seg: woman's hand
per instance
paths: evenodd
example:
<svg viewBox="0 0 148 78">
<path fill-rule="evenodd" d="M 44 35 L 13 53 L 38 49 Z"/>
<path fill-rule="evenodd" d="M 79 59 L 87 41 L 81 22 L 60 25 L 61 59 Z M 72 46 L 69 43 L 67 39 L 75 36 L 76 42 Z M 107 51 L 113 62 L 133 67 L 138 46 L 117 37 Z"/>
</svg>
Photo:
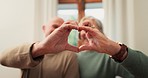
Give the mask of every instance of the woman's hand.
<svg viewBox="0 0 148 78">
<path fill-rule="evenodd" d="M 88 42 L 82 43 L 84 44 L 80 46 L 79 49 L 80 51 L 87 50 L 93 50 L 101 53 L 105 53 L 110 55 L 114 55 L 115 53 L 119 51 L 120 47 L 117 43 L 109 39 L 96 28 L 92 27 L 80 26 L 79 29 L 79 31 L 85 31 L 86 32 L 85 35 L 87 40 L 86 41 Z"/>
</svg>

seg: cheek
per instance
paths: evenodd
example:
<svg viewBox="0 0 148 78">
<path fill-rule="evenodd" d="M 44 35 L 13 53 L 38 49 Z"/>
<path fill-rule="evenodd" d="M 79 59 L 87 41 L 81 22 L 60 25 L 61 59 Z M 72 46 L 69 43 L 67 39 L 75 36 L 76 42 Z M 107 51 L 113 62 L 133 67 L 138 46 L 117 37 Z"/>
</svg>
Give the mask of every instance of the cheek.
<svg viewBox="0 0 148 78">
<path fill-rule="evenodd" d="M 47 31 L 50 33 L 52 33 L 55 29 L 56 28 L 51 28 Z"/>
<path fill-rule="evenodd" d="M 51 29 L 46 30 L 45 35 L 47 36 L 51 34 L 55 29 L 51 28 Z"/>
</svg>

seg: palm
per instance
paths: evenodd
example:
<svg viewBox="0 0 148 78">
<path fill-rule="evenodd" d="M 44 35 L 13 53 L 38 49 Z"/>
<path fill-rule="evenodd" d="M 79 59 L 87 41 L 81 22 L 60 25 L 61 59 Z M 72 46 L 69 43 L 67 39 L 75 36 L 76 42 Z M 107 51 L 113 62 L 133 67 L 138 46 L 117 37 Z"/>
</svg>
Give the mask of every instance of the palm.
<svg viewBox="0 0 148 78">
<path fill-rule="evenodd" d="M 76 51 L 77 53 L 78 49 L 78 48 L 73 46 L 69 44 L 68 43 L 68 39 L 69 33 L 70 33 L 72 29 L 77 29 L 77 26 L 75 26 L 70 24 L 66 25 L 68 24 L 65 24 L 63 25 L 58 28 L 53 31 L 55 32 L 53 32 L 49 35 L 48 35 L 44 41 L 42 43 L 46 50 L 47 51 L 49 51 L 46 53 L 50 53 L 51 51 L 51 53 L 60 52 L 66 50 Z"/>
<path fill-rule="evenodd" d="M 87 42 L 86 42 L 81 46 L 79 47 L 80 51 L 87 50 L 94 50 L 95 51 L 104 53 L 108 51 L 103 47 L 107 47 L 104 45 L 107 44 L 108 38 L 102 34 L 102 33 L 97 30 L 99 29 L 93 29 L 93 30 L 90 28 L 86 28 L 88 27 L 84 28 L 82 26 L 82 30 L 86 30 L 88 32 L 86 34 Z M 80 28 L 81 30 L 81 27 Z"/>
</svg>

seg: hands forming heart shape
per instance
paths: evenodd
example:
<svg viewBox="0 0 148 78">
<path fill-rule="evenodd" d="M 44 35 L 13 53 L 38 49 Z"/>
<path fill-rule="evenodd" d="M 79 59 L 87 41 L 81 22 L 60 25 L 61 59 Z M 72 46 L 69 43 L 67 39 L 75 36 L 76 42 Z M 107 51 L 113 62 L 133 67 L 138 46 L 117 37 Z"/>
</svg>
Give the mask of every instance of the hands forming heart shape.
<svg viewBox="0 0 148 78">
<path fill-rule="evenodd" d="M 116 43 L 114 42 L 109 39 L 102 33 L 96 28 L 94 28 L 86 26 L 78 26 L 78 24 L 74 23 L 66 22 L 61 25 L 61 26 L 56 29 L 42 41 L 38 43 L 38 45 L 40 49 L 41 52 L 42 50 L 42 52 L 41 56 L 42 55 L 50 53 L 56 53 L 61 52 L 67 50 L 71 51 L 78 52 L 85 50 L 91 50 L 103 53 L 111 54 L 110 50 L 113 51 L 115 50 L 113 49 L 112 49 L 111 45 Z M 69 44 L 68 41 L 68 37 L 72 29 L 78 30 L 79 32 L 83 31 L 85 32 L 86 42 L 81 45 L 82 46 L 77 47 Z M 106 48 L 106 47 L 110 47 L 111 48 Z"/>
</svg>

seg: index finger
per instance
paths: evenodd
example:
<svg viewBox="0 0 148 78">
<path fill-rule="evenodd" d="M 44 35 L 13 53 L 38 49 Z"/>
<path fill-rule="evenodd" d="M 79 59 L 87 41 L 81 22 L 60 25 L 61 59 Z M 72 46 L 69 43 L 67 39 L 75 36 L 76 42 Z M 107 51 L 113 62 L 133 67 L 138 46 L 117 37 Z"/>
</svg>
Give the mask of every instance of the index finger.
<svg viewBox="0 0 148 78">
<path fill-rule="evenodd" d="M 79 29 L 77 30 L 82 31 L 83 30 L 87 32 L 94 33 L 94 32 L 93 28 L 84 26 L 79 26 Z"/>
<path fill-rule="evenodd" d="M 64 29 L 74 29 L 78 30 L 78 25 L 66 24 L 68 25 L 64 26 Z"/>
</svg>

